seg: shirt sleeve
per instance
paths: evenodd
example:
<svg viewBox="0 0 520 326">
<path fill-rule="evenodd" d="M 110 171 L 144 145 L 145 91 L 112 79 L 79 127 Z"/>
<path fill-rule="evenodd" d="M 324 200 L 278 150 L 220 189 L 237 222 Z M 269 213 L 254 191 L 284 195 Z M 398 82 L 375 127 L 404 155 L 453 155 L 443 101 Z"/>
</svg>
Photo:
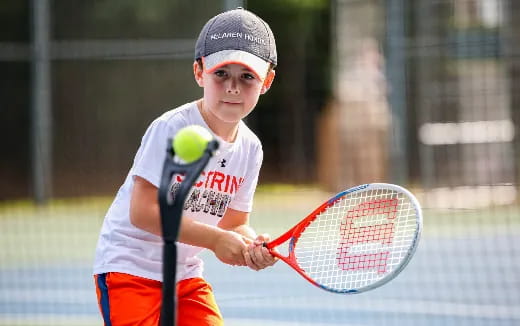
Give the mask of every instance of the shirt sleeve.
<svg viewBox="0 0 520 326">
<path fill-rule="evenodd" d="M 145 133 L 142 139 L 141 144 L 135 157 L 133 166 L 130 172 L 131 176 L 138 176 L 143 178 L 157 187 L 159 188 L 164 160 L 166 156 L 166 153 L 168 138 L 172 136 L 172 132 L 166 121 L 158 119 L 151 124 Z"/>
<path fill-rule="evenodd" d="M 233 209 L 245 212 L 251 212 L 253 207 L 253 199 L 256 188 L 258 182 L 259 174 L 263 159 L 263 152 L 261 146 L 259 146 L 253 155 L 254 159 L 250 160 L 248 172 L 242 184 L 240 185 L 235 197 L 230 204 L 229 207 Z"/>
</svg>

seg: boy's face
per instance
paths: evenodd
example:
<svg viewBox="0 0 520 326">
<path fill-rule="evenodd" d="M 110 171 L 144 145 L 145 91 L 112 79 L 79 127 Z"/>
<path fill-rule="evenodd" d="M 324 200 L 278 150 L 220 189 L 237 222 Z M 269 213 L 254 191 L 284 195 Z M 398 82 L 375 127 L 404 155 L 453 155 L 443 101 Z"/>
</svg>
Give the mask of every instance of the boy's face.
<svg viewBox="0 0 520 326">
<path fill-rule="evenodd" d="M 236 123 L 248 115 L 253 110 L 257 103 L 259 96 L 268 90 L 274 76 L 274 70 L 266 77 L 267 81 L 262 80 L 246 67 L 239 64 L 229 64 L 218 68 L 211 72 L 201 71 L 200 67 L 195 61 L 194 66 L 195 79 L 199 85 L 204 88 L 204 104 L 205 110 L 215 118 L 222 122 L 229 123 Z"/>
</svg>

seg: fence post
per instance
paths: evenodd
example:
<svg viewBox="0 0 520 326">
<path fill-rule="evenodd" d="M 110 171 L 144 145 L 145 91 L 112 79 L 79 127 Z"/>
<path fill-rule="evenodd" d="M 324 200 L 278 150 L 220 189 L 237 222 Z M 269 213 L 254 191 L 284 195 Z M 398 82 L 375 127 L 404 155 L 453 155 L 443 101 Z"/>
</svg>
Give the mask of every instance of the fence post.
<svg viewBox="0 0 520 326">
<path fill-rule="evenodd" d="M 50 24 L 50 9 L 48 0 L 31 0 L 31 7 L 32 11 L 31 22 L 32 41 L 31 48 L 31 76 L 32 80 L 31 109 L 31 152 L 32 184 L 34 201 L 38 204 L 44 204 L 50 199 L 52 191 L 52 141 L 51 96 L 52 90 L 50 74 L 50 44 L 49 40 L 50 36 L 49 28 Z"/>
</svg>

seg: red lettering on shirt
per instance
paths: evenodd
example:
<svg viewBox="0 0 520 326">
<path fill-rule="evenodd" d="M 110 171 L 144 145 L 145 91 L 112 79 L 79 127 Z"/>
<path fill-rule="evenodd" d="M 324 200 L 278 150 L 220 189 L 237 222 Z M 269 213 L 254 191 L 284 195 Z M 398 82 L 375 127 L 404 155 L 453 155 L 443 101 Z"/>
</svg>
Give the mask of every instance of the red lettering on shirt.
<svg viewBox="0 0 520 326">
<path fill-rule="evenodd" d="M 213 189 L 215 188 L 215 184 L 219 185 L 218 186 L 218 191 L 222 191 L 221 187 L 222 183 L 225 179 L 225 175 L 223 173 L 216 171 L 215 172 L 212 179 L 211 186 L 210 188 Z"/>
<path fill-rule="evenodd" d="M 202 171 L 198 179 L 194 184 L 194 188 L 199 188 L 210 189 L 225 193 L 232 194 L 238 191 L 241 186 L 245 180 L 244 178 L 226 174 L 219 171 Z M 181 183 L 185 178 L 185 174 L 175 174 L 172 180 L 176 183 Z"/>
<path fill-rule="evenodd" d="M 244 180 L 242 177 L 238 178 L 238 180 L 236 176 L 231 176 L 232 180 L 231 181 L 231 188 L 229 192 L 231 194 L 237 191 Z"/>
<path fill-rule="evenodd" d="M 230 183 L 230 175 L 226 175 L 225 187 L 224 192 L 228 192 L 229 187 Z"/>
</svg>

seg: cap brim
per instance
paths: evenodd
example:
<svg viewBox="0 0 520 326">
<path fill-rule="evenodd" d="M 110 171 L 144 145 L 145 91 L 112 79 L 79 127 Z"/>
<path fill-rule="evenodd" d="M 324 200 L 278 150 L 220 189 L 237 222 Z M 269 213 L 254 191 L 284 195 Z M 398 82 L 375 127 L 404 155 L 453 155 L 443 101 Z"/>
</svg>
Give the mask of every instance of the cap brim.
<svg viewBox="0 0 520 326">
<path fill-rule="evenodd" d="M 204 68 L 207 72 L 211 72 L 222 66 L 230 64 L 239 64 L 244 66 L 253 72 L 256 76 L 262 80 L 266 77 L 269 64 L 270 63 L 248 52 L 237 50 L 224 50 L 222 51 L 216 52 L 202 58 L 203 60 Z"/>
</svg>

